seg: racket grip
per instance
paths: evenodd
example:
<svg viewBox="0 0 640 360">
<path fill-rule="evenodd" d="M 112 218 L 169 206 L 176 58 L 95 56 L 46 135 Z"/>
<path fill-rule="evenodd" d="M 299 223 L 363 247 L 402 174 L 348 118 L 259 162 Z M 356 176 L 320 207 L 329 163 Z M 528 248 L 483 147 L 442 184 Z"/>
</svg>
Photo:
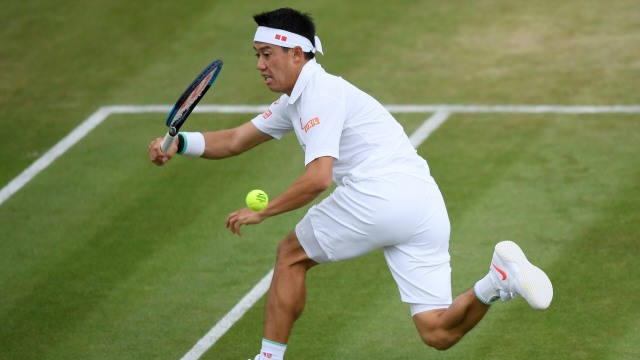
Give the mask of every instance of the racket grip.
<svg viewBox="0 0 640 360">
<path fill-rule="evenodd" d="M 161 148 L 164 153 L 168 153 L 168 152 L 173 144 L 175 139 L 175 136 L 171 136 L 169 132 L 168 131 L 164 138 L 161 145 Z"/>
</svg>

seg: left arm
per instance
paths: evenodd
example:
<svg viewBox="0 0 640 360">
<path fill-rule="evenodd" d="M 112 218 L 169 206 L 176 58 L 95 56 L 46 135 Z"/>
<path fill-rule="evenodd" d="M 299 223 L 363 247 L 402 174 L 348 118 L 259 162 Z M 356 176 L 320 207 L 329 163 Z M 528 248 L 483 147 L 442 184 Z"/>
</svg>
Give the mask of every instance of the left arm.
<svg viewBox="0 0 640 360">
<path fill-rule="evenodd" d="M 333 174 L 333 157 L 324 156 L 311 161 L 306 167 L 305 172 L 288 187 L 281 195 L 270 201 L 267 207 L 260 211 L 256 212 L 247 208 L 242 209 L 232 213 L 227 218 L 226 225 L 232 232 L 241 235 L 240 227 L 245 224 L 256 224 L 261 222 L 266 218 L 297 209 L 308 204 L 331 186 Z"/>
</svg>

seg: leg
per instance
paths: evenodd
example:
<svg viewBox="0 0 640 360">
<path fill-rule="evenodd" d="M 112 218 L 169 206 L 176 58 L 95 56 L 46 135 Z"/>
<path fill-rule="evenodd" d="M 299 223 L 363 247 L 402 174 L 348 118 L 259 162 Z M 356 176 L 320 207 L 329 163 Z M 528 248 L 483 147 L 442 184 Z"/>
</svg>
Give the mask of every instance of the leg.
<svg viewBox="0 0 640 360">
<path fill-rule="evenodd" d="M 490 306 L 484 304 L 477 299 L 472 289 L 470 289 L 457 297 L 447 309 L 440 309 L 422 312 L 414 315 L 413 319 L 417 329 L 424 343 L 439 350 L 446 350 L 455 344 L 481 320 L 488 311 Z"/>
<path fill-rule="evenodd" d="M 298 240 L 294 230 L 279 245 L 274 273 L 267 299 L 265 315 L 264 334 L 265 339 L 283 344 L 287 343 L 293 324 L 302 313 L 306 299 L 306 274 L 308 270 L 318 264 L 309 258 Z"/>
<path fill-rule="evenodd" d="M 488 276 L 477 282 L 474 287 L 456 298 L 448 308 L 422 312 L 414 315 L 414 322 L 423 341 L 428 345 L 440 350 L 448 349 L 456 343 L 478 323 L 487 312 L 492 302 L 500 298 L 506 301 L 513 299 L 516 293 L 521 296 L 535 309 L 545 309 L 550 305 L 553 295 L 553 287 L 547 275 L 540 269 L 529 262 L 519 246 L 510 241 L 503 241 L 496 245 Z M 484 297 L 484 302 L 478 299 Z"/>
</svg>

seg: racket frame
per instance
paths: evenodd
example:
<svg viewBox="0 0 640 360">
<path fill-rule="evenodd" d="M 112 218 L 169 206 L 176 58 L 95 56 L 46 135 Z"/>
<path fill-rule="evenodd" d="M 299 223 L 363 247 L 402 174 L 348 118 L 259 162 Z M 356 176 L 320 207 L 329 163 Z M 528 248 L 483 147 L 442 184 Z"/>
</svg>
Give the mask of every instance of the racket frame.
<svg viewBox="0 0 640 360">
<path fill-rule="evenodd" d="M 169 113 L 165 122 L 169 129 L 162 142 L 161 148 L 163 152 L 167 153 L 173 144 L 178 133 L 181 127 L 194 109 L 215 81 L 222 69 L 223 62 L 219 58 L 207 66 L 193 81 L 182 94 L 176 102 Z"/>
</svg>

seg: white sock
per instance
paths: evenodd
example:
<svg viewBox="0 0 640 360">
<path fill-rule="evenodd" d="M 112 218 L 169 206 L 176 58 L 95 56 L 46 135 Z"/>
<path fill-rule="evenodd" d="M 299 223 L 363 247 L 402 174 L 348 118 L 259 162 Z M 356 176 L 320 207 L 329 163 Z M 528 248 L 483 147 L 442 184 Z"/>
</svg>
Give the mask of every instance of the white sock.
<svg viewBox="0 0 640 360">
<path fill-rule="evenodd" d="M 476 283 L 473 288 L 475 294 L 479 301 L 487 305 L 490 305 L 498 299 L 500 298 L 500 291 L 495 286 L 492 278 L 490 272 L 487 275 Z"/>
<path fill-rule="evenodd" d="M 260 360 L 283 360 L 284 355 L 287 345 L 268 340 L 263 338 L 262 341 L 262 348 L 260 354 Z"/>
</svg>

